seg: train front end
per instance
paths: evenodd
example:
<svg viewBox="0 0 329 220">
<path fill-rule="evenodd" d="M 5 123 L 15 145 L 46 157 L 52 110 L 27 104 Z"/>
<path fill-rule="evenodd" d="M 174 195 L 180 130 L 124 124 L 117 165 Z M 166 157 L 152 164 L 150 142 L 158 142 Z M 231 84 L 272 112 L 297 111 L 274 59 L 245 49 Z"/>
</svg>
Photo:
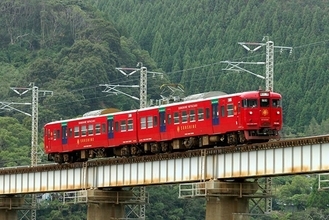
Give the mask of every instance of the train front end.
<svg viewBox="0 0 329 220">
<path fill-rule="evenodd" d="M 282 128 L 282 96 L 278 93 L 267 91 L 255 91 L 253 92 L 247 92 L 242 95 L 242 107 L 243 111 L 244 131 L 244 135 L 247 141 L 251 141 L 255 142 L 255 140 L 261 142 L 267 141 L 273 139 L 279 139 L 280 137 L 279 132 Z"/>
</svg>

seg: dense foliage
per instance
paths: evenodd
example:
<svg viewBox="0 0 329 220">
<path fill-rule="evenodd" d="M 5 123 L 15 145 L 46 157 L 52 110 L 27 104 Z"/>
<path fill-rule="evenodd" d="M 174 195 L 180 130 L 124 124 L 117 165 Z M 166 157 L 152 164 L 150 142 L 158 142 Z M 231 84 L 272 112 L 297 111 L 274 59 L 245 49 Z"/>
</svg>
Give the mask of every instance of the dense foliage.
<svg viewBox="0 0 329 220">
<path fill-rule="evenodd" d="M 293 47 L 293 50 L 276 48 L 274 55 L 274 91 L 280 92 L 284 98 L 284 137 L 317 135 L 327 133 L 329 129 L 328 108 L 329 110 L 328 90 L 329 70 L 328 66 L 329 28 L 328 6 L 326 1 L 288 0 L 268 1 L 254 0 L 243 1 L 221 0 L 180 1 L 168 0 L 157 1 L 151 0 L 90 0 L 86 1 L 76 0 L 2 0 L 0 4 L 0 65 L 0 96 L 3 102 L 0 121 L 0 166 L 16 166 L 29 164 L 31 132 L 31 118 L 21 112 L 31 112 L 31 107 L 22 103 L 32 102 L 29 90 L 32 82 L 42 91 L 54 91 L 52 96 L 39 93 L 39 113 L 40 147 L 42 148 L 42 126 L 52 120 L 75 117 L 91 110 L 113 107 L 125 110 L 139 107 L 139 103 L 126 96 L 103 92 L 104 84 L 136 85 L 140 77 L 136 74 L 126 78 L 115 67 L 136 67 L 137 62 L 142 62 L 149 70 L 166 73 L 164 78 L 149 78 L 148 91 L 148 98 L 158 99 L 160 85 L 167 83 L 178 83 L 184 86 L 186 95 L 215 90 L 219 90 L 229 93 L 257 89 L 266 85 L 264 81 L 245 72 L 231 72 L 223 69 L 231 67 L 221 61 L 265 62 L 265 46 L 252 53 L 241 46 L 237 42 L 255 42 L 264 43 L 269 39 L 277 46 Z M 329 214 L 326 210 L 329 203 L 327 192 L 318 192 L 316 177 L 297 176 L 274 178 L 278 187 L 273 208 L 275 212 L 271 215 L 271 219 L 304 219 L 306 215 L 314 219 L 325 219 Z M 204 218 L 204 200 L 178 200 L 177 186 L 149 187 L 150 201 L 146 211 L 148 219 L 183 219 L 188 220 Z M 85 218 L 85 206 L 68 206 L 56 201 L 43 201 L 38 216 L 42 219 L 63 219 L 73 214 L 77 220 Z M 239 66 L 260 75 L 265 75 L 265 65 L 240 65 Z M 121 88 L 125 93 L 138 94 L 137 89 Z"/>
<path fill-rule="evenodd" d="M 131 0 L 120 1 L 90 0 L 98 8 L 108 14 L 120 29 L 122 33 L 126 33 L 133 37 L 145 50 L 149 51 L 158 64 L 170 77 L 173 82 L 183 84 L 188 95 L 189 94 L 213 90 L 220 90 L 229 93 L 255 89 L 260 86 L 265 87 L 265 82 L 243 71 L 235 72 L 223 71 L 228 66 L 220 61 L 242 61 L 265 62 L 265 46 L 252 54 L 237 43 L 240 42 L 256 42 L 263 43 L 267 40 L 273 41 L 275 46 L 294 47 L 291 53 L 289 49 L 275 49 L 274 60 L 274 90 L 283 94 L 285 115 L 285 135 L 303 133 L 313 117 L 319 125 L 328 118 L 329 100 L 326 94 L 328 89 L 329 71 L 328 67 L 329 25 L 327 1 L 296 1 L 290 0 L 268 1 L 252 0 L 244 1 L 220 0 L 181 1 L 169 0 L 159 1 L 145 0 L 141 1 Z M 265 65 L 244 65 L 240 64 L 241 67 L 260 75 L 265 75 Z M 252 50 L 257 46 L 248 45 Z"/>
</svg>

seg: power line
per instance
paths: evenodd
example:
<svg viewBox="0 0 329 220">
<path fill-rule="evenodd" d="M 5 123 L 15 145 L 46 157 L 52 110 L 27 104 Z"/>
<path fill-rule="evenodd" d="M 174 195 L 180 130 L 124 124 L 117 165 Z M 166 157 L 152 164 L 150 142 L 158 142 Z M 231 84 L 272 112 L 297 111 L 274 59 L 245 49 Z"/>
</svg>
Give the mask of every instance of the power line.
<svg viewBox="0 0 329 220">
<path fill-rule="evenodd" d="M 204 68 L 209 67 L 216 65 L 222 64 L 222 61 L 218 61 L 220 62 L 216 62 L 209 64 L 201 65 L 196 67 L 180 70 L 165 73 L 164 75 L 168 75 L 190 71 Z M 95 85 L 77 89 L 64 91 L 65 92 L 56 92 L 56 95 L 53 96 L 60 96 L 66 93 L 71 93 L 80 92 L 86 90 L 99 88 L 99 84 Z M 329 42 L 329 38 L 328 40 L 325 40 L 302 45 L 298 46 L 295 46 L 294 49 L 295 51 L 306 47 L 318 45 Z M 284 61 L 286 62 L 277 63 L 276 66 L 288 64 L 288 63 L 299 62 L 303 60 L 307 60 L 309 58 L 299 58 L 298 60 Z M 82 99 L 74 101 L 75 102 L 80 102 L 80 101 L 97 99 L 102 98 L 107 96 L 101 96 L 99 97 L 86 99 Z M 256 55 L 252 56 L 245 56 L 237 59 L 251 58 L 255 57 L 259 57 L 262 55 Z M 121 80 L 115 80 L 110 83 L 112 84 L 118 84 L 123 82 L 122 78 Z M 125 83 L 128 83 L 136 81 L 136 79 L 132 79 L 130 76 L 129 79 L 125 80 Z M 47 104 L 44 106 L 52 106 L 63 105 L 60 103 L 56 103 L 58 104 Z M 212 78 L 218 78 L 218 74 L 217 76 L 209 77 Z M 281 53 L 282 51 L 282 50 L 280 51 L 273 52 L 276 53 Z M 328 55 L 328 53 L 323 53 L 324 55 Z M 284 50 L 291 50 L 289 49 L 283 49 L 284 52 Z M 157 87 L 151 87 L 153 89 Z M 62 104 L 66 104 L 68 102 L 66 102 Z M 197 80 L 192 80 L 195 81 L 199 81 Z M 69 103 L 73 103 L 74 102 L 69 102 Z"/>
</svg>

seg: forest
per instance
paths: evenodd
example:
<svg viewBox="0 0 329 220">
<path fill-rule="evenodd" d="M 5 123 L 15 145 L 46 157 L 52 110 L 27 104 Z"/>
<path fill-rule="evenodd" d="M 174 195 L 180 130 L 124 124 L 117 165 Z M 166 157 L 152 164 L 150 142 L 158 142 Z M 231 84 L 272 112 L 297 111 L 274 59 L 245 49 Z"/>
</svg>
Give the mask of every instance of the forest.
<svg viewBox="0 0 329 220">
<path fill-rule="evenodd" d="M 168 93 L 162 89 L 164 85 L 182 85 L 186 96 L 198 93 L 212 91 L 220 91 L 231 93 L 265 88 L 265 81 L 245 71 L 230 71 L 226 61 L 239 62 L 264 62 L 266 58 L 266 49 L 264 45 L 267 41 L 273 41 L 275 46 L 274 55 L 274 91 L 283 95 L 284 125 L 281 138 L 290 138 L 326 134 L 329 130 L 329 98 L 328 94 L 329 68 L 329 21 L 327 1 L 287 0 L 268 1 L 258 0 L 235 1 L 231 0 L 202 0 L 198 1 L 150 0 L 43 0 L 2 0 L 0 4 L 1 15 L 0 32 L 0 97 L 1 101 L 0 130 L 0 167 L 28 165 L 30 161 L 31 127 L 31 117 L 21 112 L 31 113 L 31 106 L 23 104 L 31 102 L 31 82 L 41 90 L 52 91 L 54 95 L 39 94 L 38 105 L 39 113 L 38 118 L 39 140 L 41 150 L 43 145 L 42 141 L 43 125 L 54 120 L 72 118 L 97 109 L 114 108 L 125 110 L 139 108 L 139 102 L 121 94 L 105 92 L 104 85 L 134 85 L 139 83 L 139 74 L 134 74 L 129 77 L 122 75 L 116 68 L 120 67 L 135 68 L 137 63 L 141 63 L 150 71 L 163 73 L 163 77 L 148 77 L 148 99 L 160 99 Z M 307 215 L 315 219 L 325 219 L 329 214 L 326 207 L 329 202 L 328 192 L 318 192 L 316 175 L 305 176 L 277 177 L 273 180 L 276 186 L 273 213 L 266 219 L 304 219 Z M 149 187 L 150 203 L 147 207 L 147 219 L 202 219 L 204 215 L 204 200 L 196 200 L 186 201 L 177 199 L 177 186 Z M 41 202 L 38 217 L 42 219 L 64 219 L 68 215 L 80 219 L 85 218 L 85 206 L 66 206 L 57 201 Z M 265 65 L 251 65 L 241 64 L 238 66 L 258 75 L 265 76 Z M 139 94 L 138 89 L 122 87 L 122 91 L 128 94 Z M 249 46 L 249 51 L 240 44 L 242 42 L 256 43 Z M 45 157 L 40 150 L 40 163 L 45 163 Z M 295 204 L 288 210 L 284 204 Z M 255 45 L 263 45 L 257 51 Z M 185 207 L 196 207 L 192 211 Z"/>
</svg>

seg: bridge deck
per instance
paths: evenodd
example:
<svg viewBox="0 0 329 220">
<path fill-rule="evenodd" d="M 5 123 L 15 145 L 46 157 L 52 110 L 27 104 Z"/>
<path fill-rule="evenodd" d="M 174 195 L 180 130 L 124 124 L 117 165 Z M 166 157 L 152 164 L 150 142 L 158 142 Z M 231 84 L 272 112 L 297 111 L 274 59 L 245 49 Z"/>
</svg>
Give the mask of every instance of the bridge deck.
<svg viewBox="0 0 329 220">
<path fill-rule="evenodd" d="M 146 156 L 142 158 L 135 158 L 92 161 L 84 164 L 62 165 L 57 165 L 53 164 L 34 167 L 28 167 L 6 168 L 0 169 L 0 194 L 9 194 L 32 193 L 59 191 L 68 191 L 86 189 L 109 187 L 122 187 L 158 184 L 192 182 L 196 181 L 214 179 L 251 178 L 255 178 L 267 176 L 288 175 L 300 173 L 329 172 L 329 137 L 324 138 L 296 140 L 292 141 L 286 141 L 249 146 L 245 148 L 222 149 L 218 148 L 200 151 L 194 151 L 182 154 L 177 154 L 154 156 Z"/>
</svg>

